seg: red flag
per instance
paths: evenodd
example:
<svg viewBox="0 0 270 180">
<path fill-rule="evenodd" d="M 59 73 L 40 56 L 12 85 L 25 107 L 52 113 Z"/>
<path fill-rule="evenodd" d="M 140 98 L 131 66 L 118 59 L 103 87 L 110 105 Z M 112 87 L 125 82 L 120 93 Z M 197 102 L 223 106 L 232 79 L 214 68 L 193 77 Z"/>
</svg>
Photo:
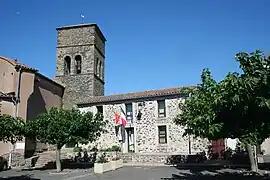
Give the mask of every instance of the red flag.
<svg viewBox="0 0 270 180">
<path fill-rule="evenodd" d="M 120 115 L 116 113 L 115 114 L 115 122 L 116 124 L 120 124 Z"/>
<path fill-rule="evenodd" d="M 125 115 L 123 113 L 119 114 L 115 113 L 115 123 L 118 124 L 122 124 L 120 125 L 126 126 L 127 122 L 125 118 Z"/>
</svg>

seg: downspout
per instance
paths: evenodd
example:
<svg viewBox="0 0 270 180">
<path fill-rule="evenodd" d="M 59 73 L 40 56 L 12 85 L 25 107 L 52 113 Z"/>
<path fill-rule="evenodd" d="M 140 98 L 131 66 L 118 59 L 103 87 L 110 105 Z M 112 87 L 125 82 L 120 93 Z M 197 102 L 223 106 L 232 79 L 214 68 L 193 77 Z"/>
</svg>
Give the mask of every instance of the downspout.
<svg viewBox="0 0 270 180">
<path fill-rule="evenodd" d="M 16 93 L 14 98 L 12 98 L 12 100 L 15 106 L 15 111 L 14 116 L 15 120 L 18 116 L 18 105 L 20 101 L 20 92 L 21 82 L 22 66 L 21 64 L 17 64 L 19 65 L 17 66 L 15 66 L 15 67 L 18 72 L 17 82 L 17 86 Z M 12 143 L 12 151 L 10 152 L 9 161 L 9 168 L 11 168 L 12 162 L 12 157 L 13 153 L 15 150 L 15 143 Z M 17 70 L 17 68 L 19 66 L 19 67 Z"/>
<path fill-rule="evenodd" d="M 16 101 L 15 108 L 16 106 L 16 111 L 15 118 L 19 117 L 18 116 L 18 105 L 20 102 L 20 94 L 21 80 L 22 69 L 22 65 L 20 64 L 18 64 L 19 67 L 18 72 L 17 85 L 16 96 L 15 94 Z"/>
<path fill-rule="evenodd" d="M 191 156 L 192 150 L 191 145 L 192 147 L 191 141 L 191 137 L 192 136 L 188 135 L 188 141 L 189 153 Z M 191 93 L 189 93 L 188 97 L 190 98 L 191 97 Z"/>
</svg>

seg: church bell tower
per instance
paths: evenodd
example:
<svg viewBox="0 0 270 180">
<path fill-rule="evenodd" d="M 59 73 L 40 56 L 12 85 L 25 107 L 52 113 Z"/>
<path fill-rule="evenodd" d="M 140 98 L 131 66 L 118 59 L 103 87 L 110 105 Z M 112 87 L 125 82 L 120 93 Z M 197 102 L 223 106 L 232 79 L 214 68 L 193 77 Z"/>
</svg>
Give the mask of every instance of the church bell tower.
<svg viewBox="0 0 270 180">
<path fill-rule="evenodd" d="M 68 26 L 57 28 L 57 50 L 56 71 L 56 75 L 55 80 L 65 86 L 64 98 L 63 99 L 64 105 L 67 103 L 75 104 L 86 101 L 94 96 L 104 96 L 104 78 L 105 56 L 105 44 L 106 40 L 104 36 L 99 28 L 96 24 L 82 24 L 80 25 Z"/>
</svg>

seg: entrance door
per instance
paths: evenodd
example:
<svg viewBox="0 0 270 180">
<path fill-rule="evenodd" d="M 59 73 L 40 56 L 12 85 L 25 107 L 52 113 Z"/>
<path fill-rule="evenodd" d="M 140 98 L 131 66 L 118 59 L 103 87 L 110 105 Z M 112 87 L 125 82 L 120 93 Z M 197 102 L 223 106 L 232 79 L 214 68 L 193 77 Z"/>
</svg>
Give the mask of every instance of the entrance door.
<svg viewBox="0 0 270 180">
<path fill-rule="evenodd" d="M 219 140 L 212 141 L 212 149 L 214 154 L 216 154 L 220 156 L 223 151 L 224 153 L 225 149 L 225 144 L 224 139 L 217 139 Z"/>
<path fill-rule="evenodd" d="M 127 135 L 127 139 L 128 151 L 129 153 L 133 153 L 135 152 L 135 148 L 134 135 L 134 127 L 128 127 L 130 128 L 126 128 Z"/>
</svg>

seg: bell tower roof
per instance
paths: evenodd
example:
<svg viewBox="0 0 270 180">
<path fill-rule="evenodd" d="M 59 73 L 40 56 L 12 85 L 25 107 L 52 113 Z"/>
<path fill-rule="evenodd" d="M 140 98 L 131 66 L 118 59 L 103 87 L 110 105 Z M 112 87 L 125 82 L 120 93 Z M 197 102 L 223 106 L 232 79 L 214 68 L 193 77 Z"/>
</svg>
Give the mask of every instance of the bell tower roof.
<svg viewBox="0 0 270 180">
<path fill-rule="evenodd" d="M 97 24 L 93 23 L 89 23 L 91 24 L 83 24 L 71 25 L 59 27 L 56 28 L 57 31 L 71 29 L 73 29 L 87 27 L 95 27 L 96 30 L 98 34 L 103 41 L 104 42 L 106 42 L 107 41 L 105 37 Z"/>
</svg>

